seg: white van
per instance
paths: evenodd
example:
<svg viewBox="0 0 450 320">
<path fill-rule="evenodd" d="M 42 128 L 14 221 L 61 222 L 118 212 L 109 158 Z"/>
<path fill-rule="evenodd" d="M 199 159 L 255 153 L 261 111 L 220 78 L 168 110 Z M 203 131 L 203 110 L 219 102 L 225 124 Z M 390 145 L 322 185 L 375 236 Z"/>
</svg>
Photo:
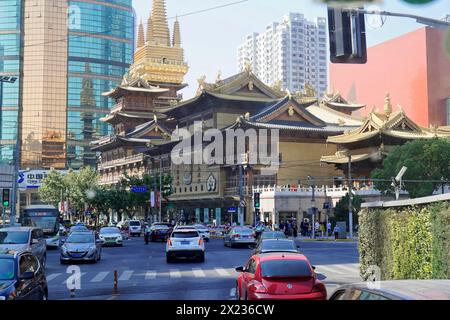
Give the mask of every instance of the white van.
<svg viewBox="0 0 450 320">
<path fill-rule="evenodd" d="M 140 236 L 142 227 L 141 224 L 142 223 L 138 220 L 130 220 L 129 223 L 129 235 L 132 236 L 136 236 L 134 235 Z"/>
</svg>

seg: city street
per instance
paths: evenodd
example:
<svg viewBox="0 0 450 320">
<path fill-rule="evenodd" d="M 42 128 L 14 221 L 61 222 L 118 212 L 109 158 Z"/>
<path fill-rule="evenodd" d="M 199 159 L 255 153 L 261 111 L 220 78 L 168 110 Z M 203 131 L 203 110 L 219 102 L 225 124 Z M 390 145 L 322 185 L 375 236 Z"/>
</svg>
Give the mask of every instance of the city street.
<svg viewBox="0 0 450 320">
<path fill-rule="evenodd" d="M 165 300 L 235 300 L 235 287 L 237 274 L 233 268 L 246 264 L 252 250 L 248 248 L 230 248 L 223 246 L 223 239 L 213 239 L 206 243 L 206 258 L 205 263 L 190 262 L 182 261 L 170 264 L 166 264 L 165 253 L 165 243 L 160 242 L 145 244 L 142 236 L 125 241 L 124 247 L 107 247 L 102 249 L 102 260 L 96 264 L 78 264 L 82 273 L 80 290 L 76 290 L 74 299 L 84 299 Z M 326 283 L 329 295 L 340 284 L 349 283 L 359 281 L 358 259 L 357 244 L 353 242 L 298 241 L 302 251 L 316 267 L 317 276 Z M 65 282 L 69 276 L 67 269 L 71 265 L 59 265 L 59 251 L 52 250 L 47 252 L 47 279 L 49 287 L 49 299 L 53 300 L 66 299 L 71 299 L 70 294 Z M 118 271 L 118 295 L 113 295 L 114 277 L 114 270 Z"/>
</svg>

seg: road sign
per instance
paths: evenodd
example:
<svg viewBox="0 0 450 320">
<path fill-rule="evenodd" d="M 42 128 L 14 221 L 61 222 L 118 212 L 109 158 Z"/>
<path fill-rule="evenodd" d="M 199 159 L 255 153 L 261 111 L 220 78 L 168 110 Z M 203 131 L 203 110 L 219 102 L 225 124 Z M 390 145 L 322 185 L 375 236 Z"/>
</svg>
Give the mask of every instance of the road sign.
<svg viewBox="0 0 450 320">
<path fill-rule="evenodd" d="M 148 188 L 145 186 L 133 186 L 129 189 L 134 193 L 144 193 L 148 192 Z"/>
</svg>

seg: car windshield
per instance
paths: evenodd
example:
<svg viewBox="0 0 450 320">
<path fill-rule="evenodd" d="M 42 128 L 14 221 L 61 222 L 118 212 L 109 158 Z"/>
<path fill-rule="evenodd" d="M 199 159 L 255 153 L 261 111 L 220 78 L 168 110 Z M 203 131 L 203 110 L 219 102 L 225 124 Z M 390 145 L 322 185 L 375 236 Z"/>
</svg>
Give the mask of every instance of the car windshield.
<svg viewBox="0 0 450 320">
<path fill-rule="evenodd" d="M 88 228 L 84 226 L 75 226 L 71 228 L 70 231 L 70 232 L 77 231 L 83 231 L 88 230 Z"/>
<path fill-rule="evenodd" d="M 265 239 L 282 238 L 286 238 L 285 234 L 282 232 L 263 232 L 262 234 L 262 238 Z"/>
<path fill-rule="evenodd" d="M 172 238 L 194 238 L 199 237 L 199 235 L 197 231 L 190 231 L 186 232 L 175 232 L 172 234 Z"/>
<path fill-rule="evenodd" d="M 280 259 L 278 260 L 273 260 L 265 261 L 261 263 L 261 273 L 262 277 L 268 278 L 273 277 L 312 277 L 312 272 L 308 262 L 304 260 L 292 260 Z"/>
<path fill-rule="evenodd" d="M 120 230 L 117 228 L 103 228 L 100 230 L 100 234 L 111 234 L 120 233 Z"/>
<path fill-rule="evenodd" d="M 0 231 L 0 244 L 27 244 L 28 242 L 29 236 L 29 232 L 27 231 Z"/>
<path fill-rule="evenodd" d="M 13 279 L 15 274 L 14 261 L 13 259 L 4 258 L 0 258 L 0 280 L 11 280 Z"/>
<path fill-rule="evenodd" d="M 208 230 L 208 228 L 202 225 L 196 225 L 195 228 L 199 230 L 203 230 L 201 231 L 205 230 Z"/>
<path fill-rule="evenodd" d="M 141 225 L 139 221 L 130 221 L 129 225 L 132 226 L 140 226 Z"/>
<path fill-rule="evenodd" d="M 92 234 L 86 233 L 85 234 L 81 233 L 74 233 L 69 236 L 66 242 L 67 243 L 93 243 L 94 241 L 94 237 Z"/>
<path fill-rule="evenodd" d="M 241 234 L 251 234 L 254 232 L 251 229 L 247 228 L 234 228 L 233 231 L 234 233 Z"/>
<path fill-rule="evenodd" d="M 264 251 L 285 251 L 283 250 L 292 251 L 297 251 L 296 245 L 295 245 L 294 241 L 289 241 L 269 240 L 264 240 L 261 245 L 261 250 Z"/>
<path fill-rule="evenodd" d="M 156 225 L 152 227 L 155 229 L 171 229 L 166 225 Z"/>
</svg>

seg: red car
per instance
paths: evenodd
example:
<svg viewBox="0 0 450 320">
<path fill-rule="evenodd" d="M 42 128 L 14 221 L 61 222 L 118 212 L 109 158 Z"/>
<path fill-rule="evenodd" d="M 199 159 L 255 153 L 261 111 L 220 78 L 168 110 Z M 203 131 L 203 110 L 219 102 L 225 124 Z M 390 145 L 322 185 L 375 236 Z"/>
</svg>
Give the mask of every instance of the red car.
<svg viewBox="0 0 450 320">
<path fill-rule="evenodd" d="M 327 300 L 327 293 L 325 285 L 317 279 L 315 271 L 306 257 L 302 254 L 294 253 L 273 252 L 253 255 L 245 267 L 237 267 L 236 271 L 241 273 L 237 279 L 237 289 L 236 293 L 239 299 L 250 300 L 273 300 L 277 299 L 282 300 Z"/>
</svg>

